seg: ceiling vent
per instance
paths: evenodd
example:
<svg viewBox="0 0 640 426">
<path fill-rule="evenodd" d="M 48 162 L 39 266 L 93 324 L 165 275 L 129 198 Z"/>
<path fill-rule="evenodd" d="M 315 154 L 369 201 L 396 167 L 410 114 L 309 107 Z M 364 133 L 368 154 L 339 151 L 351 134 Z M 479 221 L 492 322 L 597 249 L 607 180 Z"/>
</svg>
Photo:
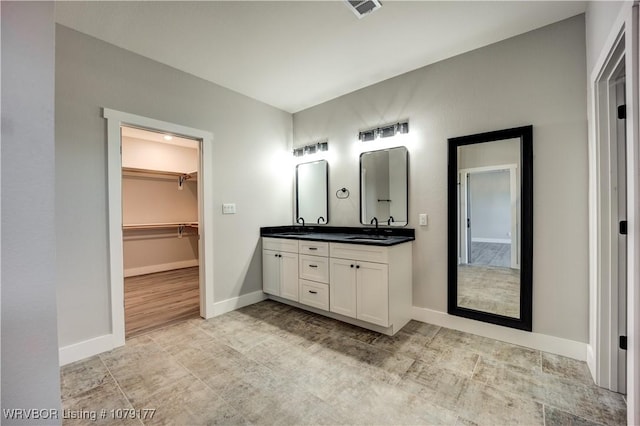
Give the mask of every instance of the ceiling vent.
<svg viewBox="0 0 640 426">
<path fill-rule="evenodd" d="M 345 0 L 349 7 L 353 12 L 359 19 L 372 12 L 382 7 L 380 1 L 376 0 Z"/>
</svg>

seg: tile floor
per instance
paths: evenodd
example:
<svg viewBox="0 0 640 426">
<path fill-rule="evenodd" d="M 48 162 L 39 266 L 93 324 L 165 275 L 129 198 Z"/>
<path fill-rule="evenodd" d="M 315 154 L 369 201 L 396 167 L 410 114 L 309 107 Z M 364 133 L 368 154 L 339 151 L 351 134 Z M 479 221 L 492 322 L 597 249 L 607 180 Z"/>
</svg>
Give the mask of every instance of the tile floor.
<svg viewBox="0 0 640 426">
<path fill-rule="evenodd" d="M 76 415 L 83 411 L 97 410 L 99 423 L 156 424 L 342 424 L 561 425 L 626 424 L 626 409 L 623 396 L 594 386 L 585 363 L 558 356 L 440 327 L 413 321 L 392 338 L 271 301 L 266 301 L 208 320 L 194 319 L 130 339 L 124 347 L 63 367 L 60 373 L 64 411 Z M 135 417 L 147 415 L 145 419 L 114 419 L 111 413 Z M 90 421 L 69 419 L 64 424 L 94 424 Z"/>
</svg>

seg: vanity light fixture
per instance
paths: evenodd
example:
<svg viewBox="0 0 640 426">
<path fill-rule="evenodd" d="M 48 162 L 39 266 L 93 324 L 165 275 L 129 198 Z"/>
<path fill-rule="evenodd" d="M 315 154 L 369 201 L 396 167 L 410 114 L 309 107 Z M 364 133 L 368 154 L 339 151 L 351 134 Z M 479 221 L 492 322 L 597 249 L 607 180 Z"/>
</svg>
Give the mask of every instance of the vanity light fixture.
<svg viewBox="0 0 640 426">
<path fill-rule="evenodd" d="M 293 151 L 293 155 L 296 157 L 300 157 L 304 155 L 311 154 L 318 152 L 328 151 L 328 140 L 316 142 L 306 145 L 302 147 L 294 148 Z"/>
<path fill-rule="evenodd" d="M 164 135 L 163 137 L 165 141 L 169 141 L 173 139 L 174 138 L 170 135 Z"/>
<path fill-rule="evenodd" d="M 399 122 L 394 124 L 384 126 L 359 132 L 359 141 L 364 142 L 371 141 L 375 139 L 395 136 L 397 134 L 404 134 L 408 133 L 409 129 L 408 122 Z"/>
</svg>

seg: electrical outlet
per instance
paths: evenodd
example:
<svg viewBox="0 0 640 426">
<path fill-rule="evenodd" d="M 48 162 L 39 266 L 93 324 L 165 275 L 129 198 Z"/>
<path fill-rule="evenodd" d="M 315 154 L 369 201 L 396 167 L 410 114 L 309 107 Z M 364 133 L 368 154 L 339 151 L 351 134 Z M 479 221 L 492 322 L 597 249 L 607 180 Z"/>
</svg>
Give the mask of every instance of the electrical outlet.
<svg viewBox="0 0 640 426">
<path fill-rule="evenodd" d="M 427 226 L 428 222 L 428 218 L 427 214 L 422 213 L 424 214 L 419 214 L 419 225 L 422 226 Z"/>
<path fill-rule="evenodd" d="M 225 214 L 235 214 L 236 212 L 236 207 L 235 203 L 223 203 L 222 208 L 222 213 Z"/>
</svg>

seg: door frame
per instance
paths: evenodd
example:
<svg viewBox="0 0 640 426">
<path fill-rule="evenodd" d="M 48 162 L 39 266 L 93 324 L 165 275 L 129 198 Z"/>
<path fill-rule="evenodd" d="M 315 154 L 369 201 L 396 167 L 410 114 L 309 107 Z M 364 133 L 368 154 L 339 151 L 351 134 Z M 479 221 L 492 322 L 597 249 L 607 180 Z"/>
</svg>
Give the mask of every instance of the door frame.
<svg viewBox="0 0 640 426">
<path fill-rule="evenodd" d="M 107 120 L 108 190 L 108 201 L 109 253 L 111 298 L 111 316 L 113 340 L 114 347 L 123 346 L 125 341 L 124 286 L 122 212 L 122 179 L 121 126 L 130 126 L 157 132 L 174 134 L 199 141 L 198 211 L 199 227 L 199 259 L 200 315 L 204 318 L 214 317 L 213 230 L 210 220 L 214 216 L 213 207 L 213 190 L 210 182 L 213 182 L 213 133 L 155 119 L 110 109 L 103 108 L 103 117 Z"/>
<path fill-rule="evenodd" d="M 468 215 L 468 208 L 467 203 L 468 197 L 467 178 L 469 174 L 505 170 L 509 170 L 510 178 L 510 198 L 511 220 L 510 228 L 511 230 L 511 268 L 520 269 L 518 250 L 518 226 L 517 203 L 518 196 L 517 179 L 517 164 L 504 164 L 498 165 L 461 169 L 459 172 L 460 186 L 459 211 L 461 215 L 460 221 L 458 225 L 460 227 L 467 223 Z M 468 232 L 462 232 L 459 228 L 460 242 L 460 259 L 459 263 L 468 263 L 468 251 L 469 249 Z"/>
<path fill-rule="evenodd" d="M 639 126 L 638 47 L 638 5 L 634 3 L 622 7 L 590 76 L 589 83 L 593 95 L 591 106 L 593 119 L 590 124 L 589 152 L 589 275 L 590 297 L 589 342 L 587 353 L 587 362 L 597 385 L 617 391 L 617 355 L 618 340 L 616 324 L 618 315 L 616 277 L 617 272 L 616 243 L 612 242 L 617 233 L 617 200 L 611 196 L 616 193 L 609 176 L 616 171 L 615 156 L 610 150 L 617 149 L 614 130 L 615 124 L 611 118 L 611 81 L 623 60 L 626 76 L 627 192 L 627 337 L 627 424 L 640 424 L 640 356 L 638 336 L 640 332 L 640 291 L 637 287 L 640 282 L 640 199 L 637 194 L 640 189 L 640 151 L 638 145 Z"/>
</svg>

